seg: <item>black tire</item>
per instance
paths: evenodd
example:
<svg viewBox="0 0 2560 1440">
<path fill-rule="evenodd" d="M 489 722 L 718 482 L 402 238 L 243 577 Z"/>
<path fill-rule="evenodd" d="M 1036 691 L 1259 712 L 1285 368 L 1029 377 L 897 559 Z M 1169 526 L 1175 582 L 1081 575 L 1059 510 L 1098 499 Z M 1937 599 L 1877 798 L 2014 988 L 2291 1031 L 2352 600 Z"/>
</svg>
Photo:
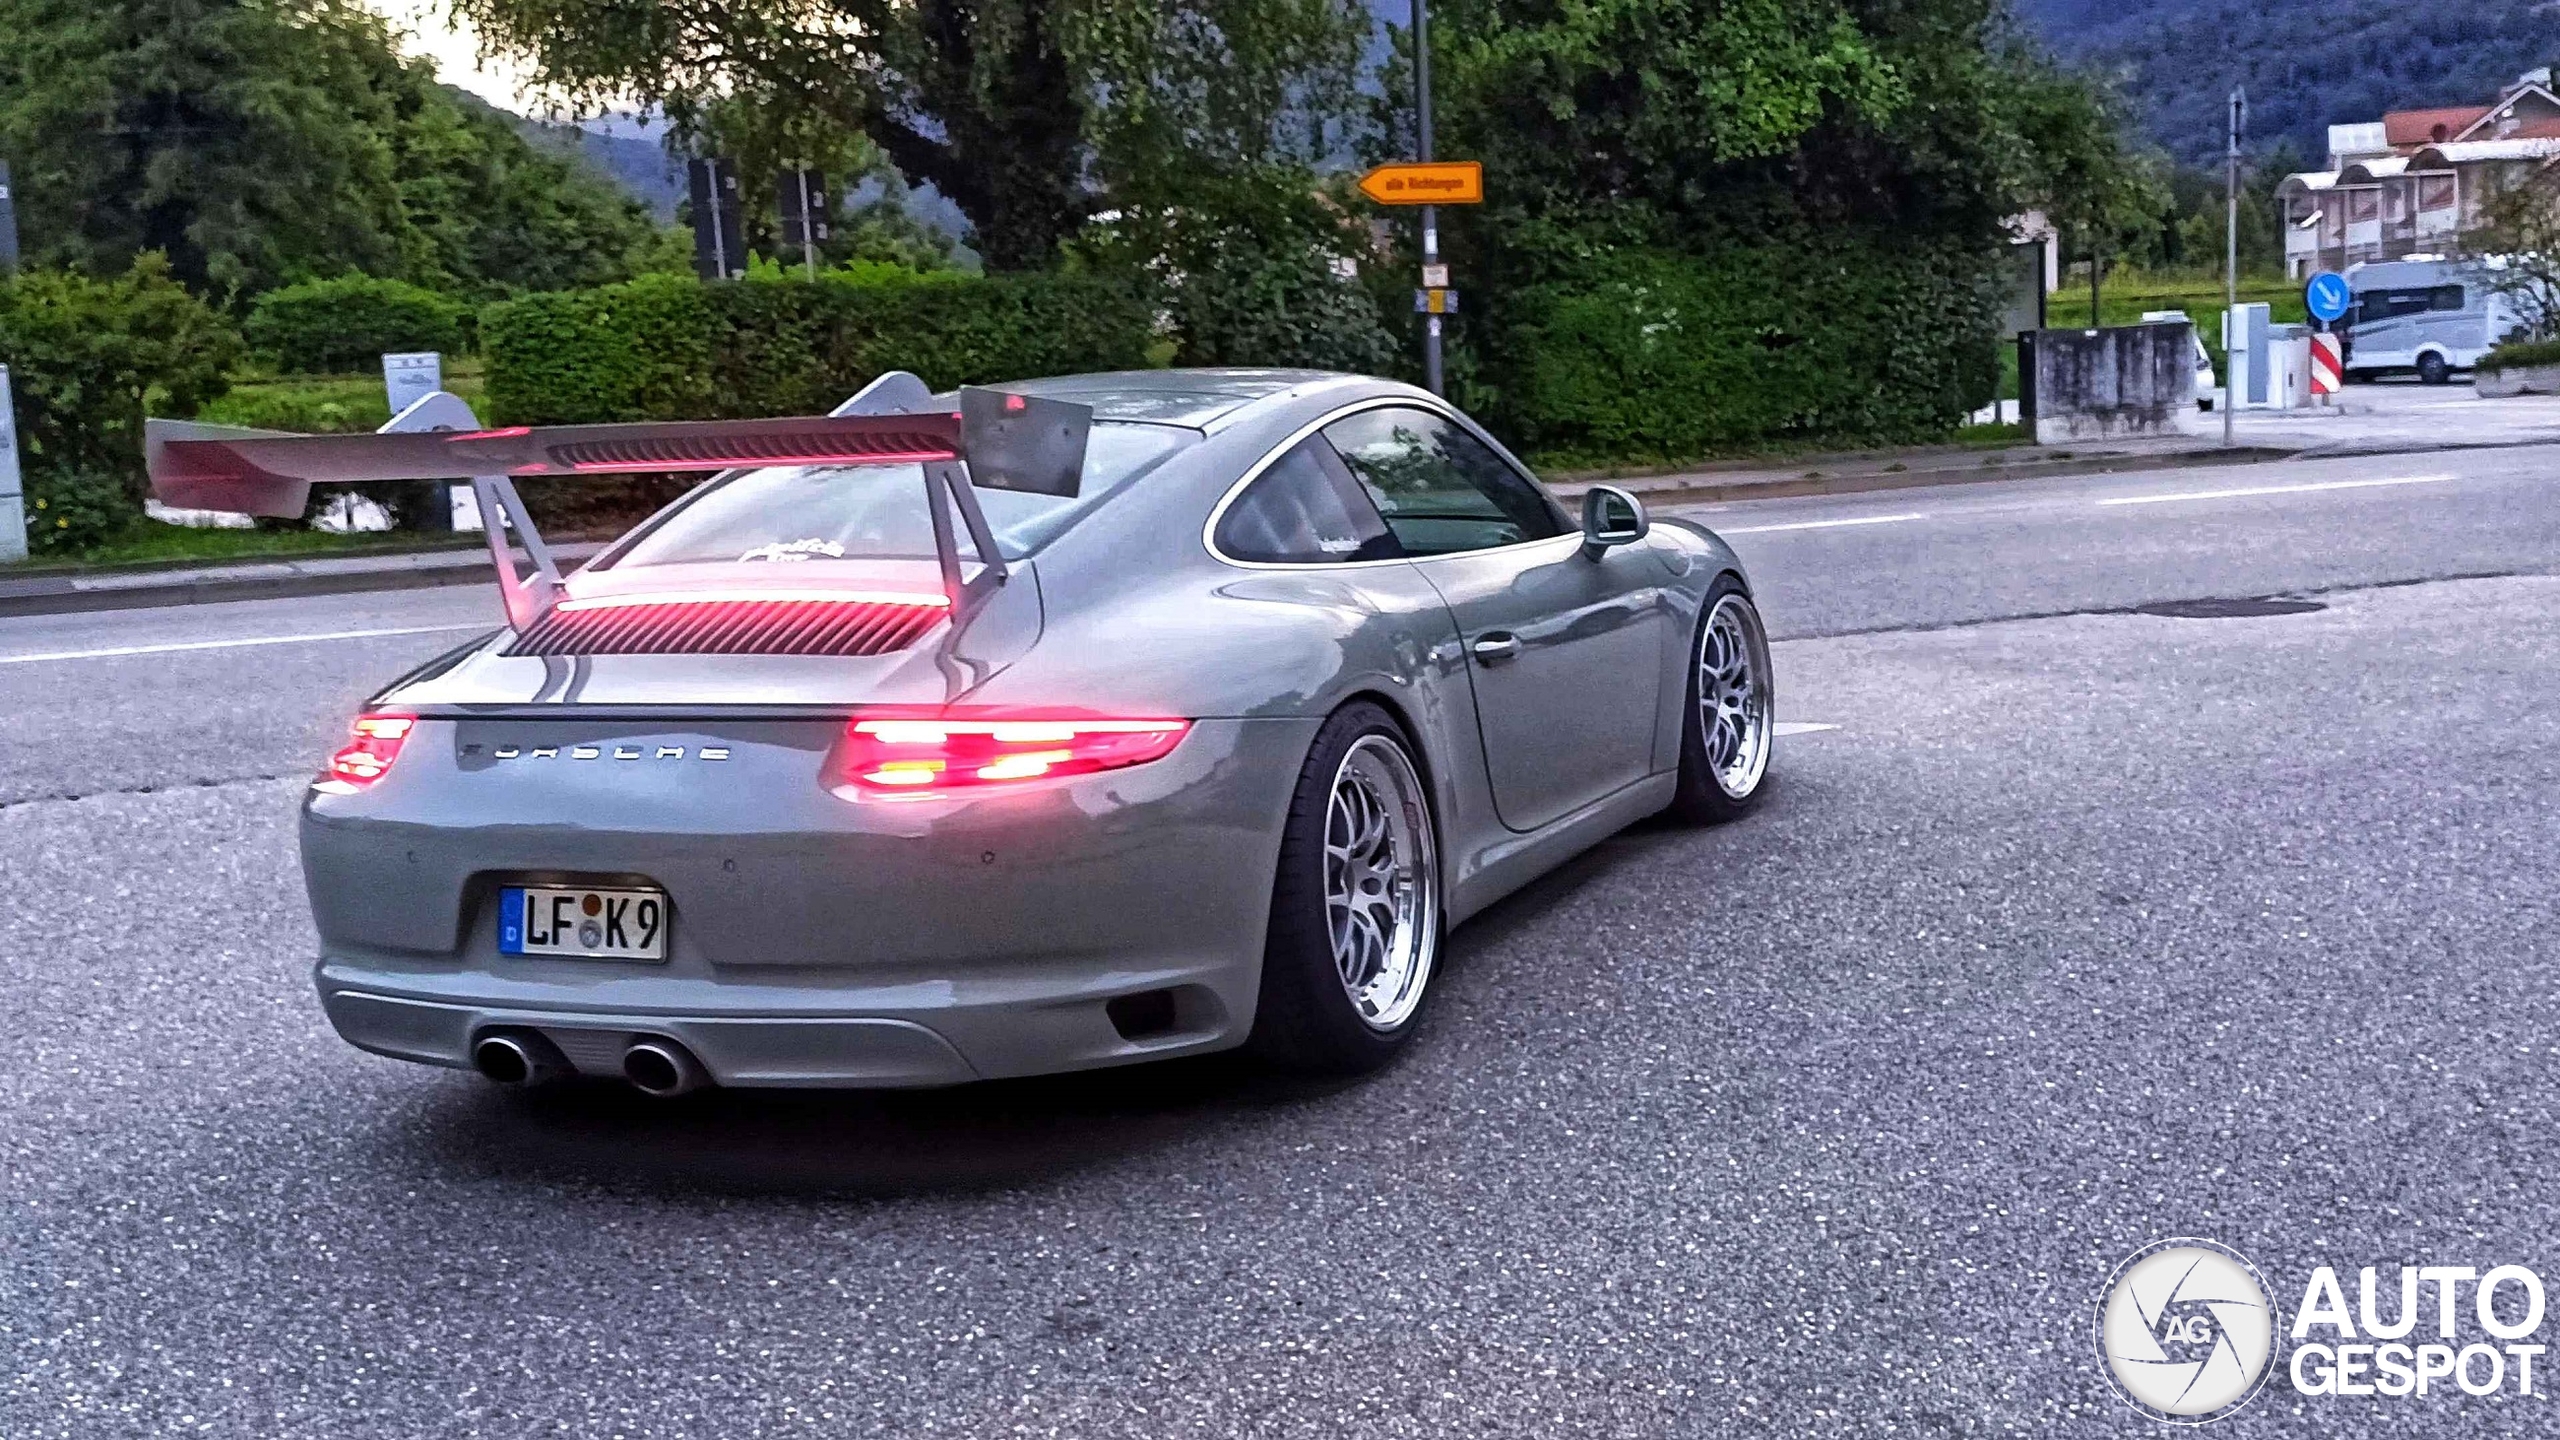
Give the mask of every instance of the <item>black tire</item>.
<svg viewBox="0 0 2560 1440">
<path fill-rule="evenodd" d="M 1355 702 L 1334 713 L 1319 730 L 1292 795 L 1278 861 L 1255 1020 L 1246 1052 L 1267 1065 L 1302 1074 L 1345 1076 L 1372 1072 L 1394 1059 L 1422 1020 L 1444 930 L 1436 836 L 1426 777 L 1415 746 L 1392 715 L 1373 703 Z M 1417 921 L 1412 931 L 1419 945 L 1419 971 L 1391 1024 L 1375 1024 L 1362 1015 L 1337 960 L 1328 895 L 1327 829 L 1335 817 L 1335 792 L 1348 758 L 1359 747 L 1367 764 L 1382 761 L 1381 744 L 1402 757 L 1416 790 L 1400 814 L 1420 827 L 1421 862 L 1410 867 L 1420 878 Z"/>
<path fill-rule="evenodd" d="M 2418 357 L 2417 374 L 2422 383 L 2429 385 L 2442 385 L 2448 383 L 2450 376 L 2450 367 L 2442 355 L 2431 352 Z"/>
<path fill-rule="evenodd" d="M 1691 824 L 1718 824 L 1738 819 L 1755 807 L 1770 788 L 1775 706 L 1774 679 L 1764 633 L 1756 608 L 1738 579 L 1729 573 L 1719 577 L 1703 599 L 1699 623 L 1688 653 L 1678 787 L 1667 814 Z M 1744 784 L 1730 784 L 1722 777 L 1710 744 L 1701 697 L 1706 668 L 1703 662 L 1710 625 L 1728 608 L 1747 622 L 1747 647 L 1756 678 L 1759 759 Z"/>
</svg>

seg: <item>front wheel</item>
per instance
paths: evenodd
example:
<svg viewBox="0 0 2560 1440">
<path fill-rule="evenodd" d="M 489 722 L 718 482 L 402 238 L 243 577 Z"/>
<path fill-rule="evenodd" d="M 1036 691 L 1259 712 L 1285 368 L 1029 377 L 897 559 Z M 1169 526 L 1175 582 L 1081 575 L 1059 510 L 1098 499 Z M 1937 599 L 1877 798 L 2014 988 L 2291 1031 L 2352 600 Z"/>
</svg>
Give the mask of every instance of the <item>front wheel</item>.
<svg viewBox="0 0 2560 1440">
<path fill-rule="evenodd" d="M 2429 385 L 2442 385 L 2448 382 L 2450 375 L 2450 366 L 2442 355 L 2430 352 L 2419 357 L 2417 363 L 2417 374 L 2422 383 Z"/>
<path fill-rule="evenodd" d="M 1440 869 L 1432 805 L 1410 742 L 1393 717 L 1375 704 L 1356 702 L 1335 713 L 1319 731 L 1292 797 L 1283 833 L 1250 1051 L 1278 1067 L 1306 1073 L 1355 1074 L 1377 1069 L 1394 1058 L 1418 1023 L 1443 937 Z"/>
<path fill-rule="evenodd" d="M 1689 666 L 1678 786 L 1670 811 L 1677 818 L 1694 823 L 1723 823 L 1747 814 L 1767 788 L 1774 730 L 1774 677 L 1764 628 L 1755 606 L 1733 575 L 1721 576 L 1708 592 Z"/>
</svg>

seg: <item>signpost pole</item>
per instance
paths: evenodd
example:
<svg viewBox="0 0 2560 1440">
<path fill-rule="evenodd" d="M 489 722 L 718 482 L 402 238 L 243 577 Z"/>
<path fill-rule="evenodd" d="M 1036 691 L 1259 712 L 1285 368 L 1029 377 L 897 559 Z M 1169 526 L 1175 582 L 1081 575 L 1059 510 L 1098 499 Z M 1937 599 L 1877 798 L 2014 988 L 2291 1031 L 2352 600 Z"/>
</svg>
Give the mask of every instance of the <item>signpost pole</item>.
<svg viewBox="0 0 2560 1440">
<path fill-rule="evenodd" d="M 0 561 L 24 559 L 30 551 L 26 529 L 13 401 L 7 365 L 0 365 Z"/>
<path fill-rule="evenodd" d="M 2235 86 L 2230 94 L 2227 137 L 2226 214 L 2226 309 L 2224 313 L 2225 356 L 2221 404 L 2224 447 L 2234 445 L 2234 411 L 2238 388 L 2230 344 L 2232 320 L 2237 308 L 2237 231 L 2238 191 L 2241 156 L 2240 146 L 2246 103 L 2244 87 Z"/>
<path fill-rule="evenodd" d="M 1416 86 L 1418 160 L 1428 163 L 1434 159 L 1427 0 L 1411 0 Z M 1424 357 L 1425 387 L 1436 395 L 1444 393 L 1442 353 L 1443 318 L 1436 308 L 1425 316 Z M 1422 262 L 1426 269 L 1440 265 L 1435 206 L 1424 205 L 1420 213 Z"/>
</svg>

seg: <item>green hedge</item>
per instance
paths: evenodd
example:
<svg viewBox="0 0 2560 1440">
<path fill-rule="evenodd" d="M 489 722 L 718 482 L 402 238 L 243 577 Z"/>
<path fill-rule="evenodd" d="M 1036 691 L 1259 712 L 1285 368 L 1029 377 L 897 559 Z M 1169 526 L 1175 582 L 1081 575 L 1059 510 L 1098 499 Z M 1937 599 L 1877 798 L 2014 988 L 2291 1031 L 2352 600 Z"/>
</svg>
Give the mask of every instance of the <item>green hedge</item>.
<svg viewBox="0 0 2560 1440">
<path fill-rule="evenodd" d="M 284 372 L 304 374 L 346 374 L 376 370 L 382 353 L 434 351 L 451 355 L 466 349 L 468 308 L 452 298 L 396 280 L 355 276 L 295 284 L 268 292 L 254 302 L 243 328 L 249 344 Z"/>
<path fill-rule="evenodd" d="M 1510 437 L 1550 457 L 1682 459 L 1775 442 L 1891 443 L 1943 436 L 1995 392 L 1998 367 L 1988 256 L 1828 237 L 1795 246 L 1735 247 L 1702 256 L 1627 249 L 1594 260 L 1586 274 L 1498 299 L 1473 347 L 1473 391 L 1463 397 Z"/>
<path fill-rule="evenodd" d="M 487 420 L 498 425 L 823 413 L 888 369 L 910 369 L 934 388 L 1147 365 L 1154 314 L 1133 289 L 1081 275 L 880 277 L 823 276 L 702 283 L 680 276 L 653 276 L 590 290 L 537 295 L 492 306 L 480 318 L 480 339 L 487 362 Z"/>
<path fill-rule="evenodd" d="M 2500 373 L 2506 369 L 2545 366 L 2560 364 L 2560 339 L 2502 342 L 2480 359 L 2474 367 L 2477 373 Z"/>
<path fill-rule="evenodd" d="M 155 254 L 143 257 L 126 276 L 104 280 L 69 272 L 28 268 L 0 279 L 0 363 L 9 366 L 29 505 L 29 544 L 39 552 L 82 549 L 140 517 L 145 488 L 141 428 L 145 412 L 184 417 L 224 390 L 228 371 L 242 356 L 241 340 L 228 322 L 169 278 L 167 263 Z"/>
</svg>

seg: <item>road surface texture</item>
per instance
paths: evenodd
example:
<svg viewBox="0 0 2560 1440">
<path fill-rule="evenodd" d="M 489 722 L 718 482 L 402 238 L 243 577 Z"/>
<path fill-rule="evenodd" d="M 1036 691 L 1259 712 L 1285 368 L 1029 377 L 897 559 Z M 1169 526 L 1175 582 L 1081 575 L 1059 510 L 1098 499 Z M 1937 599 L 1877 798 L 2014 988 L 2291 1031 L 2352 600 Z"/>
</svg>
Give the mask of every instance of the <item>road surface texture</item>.
<svg viewBox="0 0 2560 1440">
<path fill-rule="evenodd" d="M 2527 448 L 1717 506 L 1767 603 L 1787 720 L 1838 726 L 1782 739 L 1771 802 L 1730 829 L 1635 829 L 1457 933 L 1427 1028 L 1399 1068 L 1361 1084 L 1311 1090 L 1208 1062 L 908 1096 L 700 1096 L 661 1106 L 614 1088 L 521 1095 L 343 1047 L 317 1012 L 290 816 L 306 776 L 368 688 L 490 623 L 493 595 L 465 589 L 0 621 L 0 1436 L 62 1436 L 1887 1436 L 2160 1434 L 2111 1394 L 2092 1346 L 2093 1301 L 2120 1259 L 2161 1236 L 2205 1235 L 2253 1258 L 2289 1313 L 2312 1266 L 2525 1264 L 2560 1279 L 2560 810 L 2560 451 Z M 2550 1435 L 2546 1398 L 2305 1399 L 2278 1377 L 2221 1435 Z M 2137 606 L 2276 595 L 2318 604 L 2275 616 L 2179 619 Z"/>
</svg>

